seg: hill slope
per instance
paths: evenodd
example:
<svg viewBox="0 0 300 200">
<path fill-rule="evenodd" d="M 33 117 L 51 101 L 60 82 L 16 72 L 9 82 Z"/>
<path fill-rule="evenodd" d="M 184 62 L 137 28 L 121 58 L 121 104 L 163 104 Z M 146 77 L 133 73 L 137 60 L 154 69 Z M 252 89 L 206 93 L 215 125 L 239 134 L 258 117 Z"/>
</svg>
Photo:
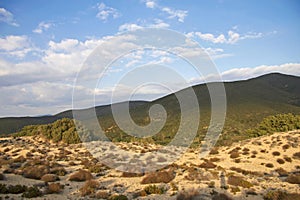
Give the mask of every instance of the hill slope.
<svg viewBox="0 0 300 200">
<path fill-rule="evenodd" d="M 227 113 L 224 132 L 228 134 L 228 138 L 232 134 L 239 134 L 244 130 L 253 127 L 261 121 L 264 117 L 280 113 L 289 113 L 300 114 L 300 77 L 285 75 L 277 73 L 264 75 L 256 78 L 243 81 L 229 82 L 224 82 L 227 98 Z M 157 137 L 167 137 L 171 138 L 178 128 L 180 117 L 180 107 L 175 95 L 171 94 L 151 102 L 130 102 L 130 112 L 135 122 L 140 125 L 145 125 L 149 123 L 148 110 L 151 105 L 156 104 L 160 104 L 164 106 L 167 112 L 168 116 L 165 126 Z M 35 117 L 20 117 L 0 118 L 0 134 L 7 134 L 15 132 L 19 130 L 26 125 L 43 124 L 51 123 L 57 120 L 65 117 L 72 118 L 72 111 L 69 110 L 53 116 Z M 198 98 L 201 111 L 201 122 L 199 134 L 204 133 L 210 119 L 210 99 L 206 84 L 202 84 L 193 87 Z M 115 127 L 107 132 L 113 139 L 116 134 L 124 134 L 116 125 L 112 117 L 110 105 L 96 107 L 96 111 L 101 125 L 106 131 L 108 128 Z M 85 112 L 83 110 L 77 112 Z M 180 93 L 185 90 L 177 92 Z"/>
</svg>

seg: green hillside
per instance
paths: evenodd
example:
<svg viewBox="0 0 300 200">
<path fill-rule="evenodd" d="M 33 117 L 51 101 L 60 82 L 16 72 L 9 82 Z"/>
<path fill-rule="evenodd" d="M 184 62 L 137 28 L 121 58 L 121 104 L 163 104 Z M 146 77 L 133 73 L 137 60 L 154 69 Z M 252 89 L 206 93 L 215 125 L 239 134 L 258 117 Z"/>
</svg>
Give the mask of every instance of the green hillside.
<svg viewBox="0 0 300 200">
<path fill-rule="evenodd" d="M 250 136 L 246 130 L 255 128 L 265 117 L 273 115 L 287 113 L 300 114 L 300 77 L 293 76 L 274 73 L 251 79 L 244 81 L 228 82 L 224 83 L 227 97 L 227 112 L 224 130 L 218 144 L 225 144 L 229 141 L 244 139 Z M 165 144 L 172 139 L 174 135 L 177 131 L 180 120 L 180 107 L 175 95 L 172 94 L 156 100 L 152 102 L 130 102 L 130 113 L 134 121 L 139 125 L 143 126 L 149 123 L 148 111 L 150 106 L 155 104 L 159 104 L 163 105 L 167 112 L 167 120 L 165 125 L 159 133 L 148 140 L 162 144 Z M 42 117 L 4 118 L 0 119 L 0 130 L 1 134 L 7 134 L 20 131 L 25 125 L 48 124 L 63 118 L 72 118 L 72 111 L 66 111 L 53 116 Z M 111 113 L 111 108 L 109 105 L 96 107 L 97 115 L 102 128 L 110 139 L 117 141 L 121 140 L 128 141 L 136 139 L 121 131 L 116 124 Z M 195 140 L 196 144 L 203 138 L 209 124 L 210 117 L 210 99 L 206 84 L 202 84 L 193 87 L 198 98 L 201 114 L 200 126 L 198 130 L 198 136 Z M 193 108 L 191 106 L 190 111 L 193 112 Z M 76 112 L 86 112 L 84 110 Z M 188 129 L 186 134 L 190 134 Z M 185 92 L 180 90 L 178 93 Z M 192 117 L 190 120 L 193 121 Z"/>
</svg>

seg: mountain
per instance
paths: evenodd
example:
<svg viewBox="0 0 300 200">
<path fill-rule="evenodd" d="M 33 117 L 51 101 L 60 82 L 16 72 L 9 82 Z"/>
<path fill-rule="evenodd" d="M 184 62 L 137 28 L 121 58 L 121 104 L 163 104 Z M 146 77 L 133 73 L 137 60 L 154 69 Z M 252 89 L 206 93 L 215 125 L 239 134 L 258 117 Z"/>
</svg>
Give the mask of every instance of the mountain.
<svg viewBox="0 0 300 200">
<path fill-rule="evenodd" d="M 228 138 L 233 134 L 238 135 L 247 129 L 255 126 L 267 116 L 282 113 L 289 113 L 300 114 L 300 77 L 276 73 L 272 73 L 247 80 L 231 82 L 225 82 L 224 84 L 226 91 L 227 105 L 227 109 L 225 125 L 223 132 Z M 148 125 L 149 121 L 148 111 L 151 105 L 160 104 L 165 108 L 167 115 L 166 124 L 160 132 L 157 137 L 167 137 L 172 138 L 174 133 L 177 131 L 180 120 L 180 106 L 175 94 L 178 95 L 185 93 L 185 89 L 150 102 L 142 101 L 137 101 L 129 102 L 130 106 L 130 113 L 134 121 L 139 125 Z M 0 118 L 0 134 L 8 134 L 18 131 L 23 127 L 27 125 L 45 124 L 50 123 L 62 118 L 73 118 L 72 111 L 68 110 L 52 116 L 30 117 L 12 117 Z M 198 133 L 203 134 L 207 128 L 210 118 L 210 101 L 208 89 L 206 84 L 200 84 L 193 87 L 199 102 L 201 114 L 201 121 Z M 95 107 L 96 111 L 100 123 L 104 130 L 107 130 L 108 134 L 113 138 L 117 134 L 124 134 L 116 125 L 111 112 L 111 105 Z M 88 109 L 75 111 L 84 113 Z M 191 106 L 190 111 L 193 112 L 193 108 Z"/>
</svg>

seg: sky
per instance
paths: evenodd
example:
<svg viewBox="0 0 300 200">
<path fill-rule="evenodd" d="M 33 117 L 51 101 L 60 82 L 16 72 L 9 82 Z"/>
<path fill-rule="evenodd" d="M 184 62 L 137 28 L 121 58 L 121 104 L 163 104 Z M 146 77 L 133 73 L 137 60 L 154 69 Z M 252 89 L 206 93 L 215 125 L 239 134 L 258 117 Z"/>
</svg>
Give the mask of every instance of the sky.
<svg viewBox="0 0 300 200">
<path fill-rule="evenodd" d="M 204 79 L 190 69 L 188 64 L 168 53 L 159 51 L 143 52 L 136 51 L 124 56 L 112 64 L 102 80 L 103 84 L 98 86 L 75 83 L 77 75 L 88 58 L 99 46 L 105 44 L 116 52 L 108 51 L 113 57 L 129 46 L 139 47 L 131 38 L 122 36 L 129 31 L 135 31 L 145 28 L 154 28 L 172 30 L 199 44 L 201 48 L 211 59 L 224 81 L 240 80 L 258 76 L 266 73 L 277 72 L 300 76 L 300 2 L 296 0 L 254 0 L 250 1 L 228 0 L 184 0 L 125 0 L 106 1 L 96 0 L 55 0 L 47 2 L 38 0 L 1 0 L 0 8 L 0 117 L 15 116 L 34 116 L 54 113 L 73 108 L 72 97 L 74 89 L 80 91 L 81 95 L 94 96 L 96 105 L 107 104 L 111 102 L 112 88 L 120 78 L 129 73 L 131 69 L 143 64 L 157 64 L 173 66 L 189 83 L 194 84 L 202 83 Z M 151 100 L 171 92 L 170 88 L 152 84 L 135 90 L 134 99 Z M 114 101 L 123 101 L 128 92 L 133 90 L 130 85 L 122 84 Z M 81 103 L 82 108 L 91 104 Z M 158 73 L 146 74 L 155 77 Z M 173 90 L 182 89 L 178 85 Z M 80 101 L 85 102 L 82 96 Z"/>
</svg>

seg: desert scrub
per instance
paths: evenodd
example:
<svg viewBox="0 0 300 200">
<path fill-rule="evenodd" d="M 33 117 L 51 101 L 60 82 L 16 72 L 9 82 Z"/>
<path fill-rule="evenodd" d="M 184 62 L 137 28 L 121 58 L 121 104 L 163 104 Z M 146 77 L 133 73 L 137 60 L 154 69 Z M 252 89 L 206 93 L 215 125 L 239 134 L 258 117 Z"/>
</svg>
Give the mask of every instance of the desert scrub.
<svg viewBox="0 0 300 200">
<path fill-rule="evenodd" d="M 271 163 L 267 163 L 265 166 L 269 168 L 273 168 L 275 166 Z"/>
<path fill-rule="evenodd" d="M 34 187 L 30 187 L 26 189 L 26 190 L 22 195 L 22 197 L 29 198 L 39 197 L 42 196 L 42 193 L 37 187 L 33 186 Z"/>
<path fill-rule="evenodd" d="M 280 164 L 284 164 L 285 162 L 283 159 L 279 158 L 278 157 L 277 162 Z"/>
<path fill-rule="evenodd" d="M 71 181 L 75 181 L 80 182 L 89 180 L 94 178 L 93 177 L 91 173 L 85 170 L 80 169 L 80 170 L 70 175 L 69 180 Z"/>
<path fill-rule="evenodd" d="M 95 193 L 97 189 L 100 185 L 98 181 L 94 180 L 88 180 L 88 182 L 87 180 L 82 188 L 81 187 L 79 191 L 80 191 L 81 196 L 85 196 L 90 195 Z"/>
<path fill-rule="evenodd" d="M 267 192 L 266 192 L 263 197 L 264 200 L 293 200 L 300 199 L 300 194 L 294 193 L 288 193 L 284 191 L 278 190 L 271 190 Z"/>
<path fill-rule="evenodd" d="M 279 156 L 280 154 L 280 152 L 276 151 L 275 151 L 271 154 L 274 156 Z"/>
<path fill-rule="evenodd" d="M 162 187 L 159 187 L 155 185 L 148 185 L 150 186 L 146 186 L 144 189 L 145 193 L 146 191 L 146 194 L 150 195 L 148 194 L 164 194 L 166 190 Z"/>
<path fill-rule="evenodd" d="M 240 156 L 239 152 L 235 151 L 232 151 L 230 154 L 230 158 L 234 159 L 239 157 Z"/>
<path fill-rule="evenodd" d="M 228 184 L 229 184 L 233 186 L 239 186 L 245 188 L 249 188 L 253 186 L 253 184 L 243 179 L 242 177 L 232 175 L 228 177 L 228 182 L 227 180 Z"/>
<path fill-rule="evenodd" d="M 168 183 L 174 179 L 175 177 L 175 176 L 173 171 L 159 171 L 161 172 L 157 172 L 151 173 L 147 175 L 142 179 L 141 184 L 159 183 Z"/>
<path fill-rule="evenodd" d="M 230 188 L 231 190 L 230 189 L 231 193 L 236 194 L 236 193 L 242 191 L 238 188 L 240 187 L 232 187 Z"/>
<path fill-rule="evenodd" d="M 212 162 L 208 160 L 206 161 L 205 161 L 201 164 L 198 166 L 201 168 L 209 169 L 214 168 L 217 166 Z"/>
<path fill-rule="evenodd" d="M 288 176 L 285 181 L 292 184 L 300 184 L 300 174 L 294 174 L 296 175 L 292 174 Z"/>
<path fill-rule="evenodd" d="M 47 194 L 51 194 L 55 193 L 57 194 L 61 192 L 63 188 L 63 187 L 64 186 L 59 183 L 52 183 L 48 185 L 46 192 Z"/>
<path fill-rule="evenodd" d="M 41 180 L 45 182 L 54 182 L 58 180 L 59 180 L 58 176 L 54 174 L 45 174 L 45 175 L 41 177 Z"/>
<path fill-rule="evenodd" d="M 196 189 L 190 189 L 186 191 L 182 191 L 177 195 L 176 199 L 179 200 L 189 200 L 198 199 L 200 194 Z"/>
<path fill-rule="evenodd" d="M 109 196 L 109 200 L 128 200 L 127 196 L 123 195 L 114 195 L 110 197 Z"/>
</svg>

